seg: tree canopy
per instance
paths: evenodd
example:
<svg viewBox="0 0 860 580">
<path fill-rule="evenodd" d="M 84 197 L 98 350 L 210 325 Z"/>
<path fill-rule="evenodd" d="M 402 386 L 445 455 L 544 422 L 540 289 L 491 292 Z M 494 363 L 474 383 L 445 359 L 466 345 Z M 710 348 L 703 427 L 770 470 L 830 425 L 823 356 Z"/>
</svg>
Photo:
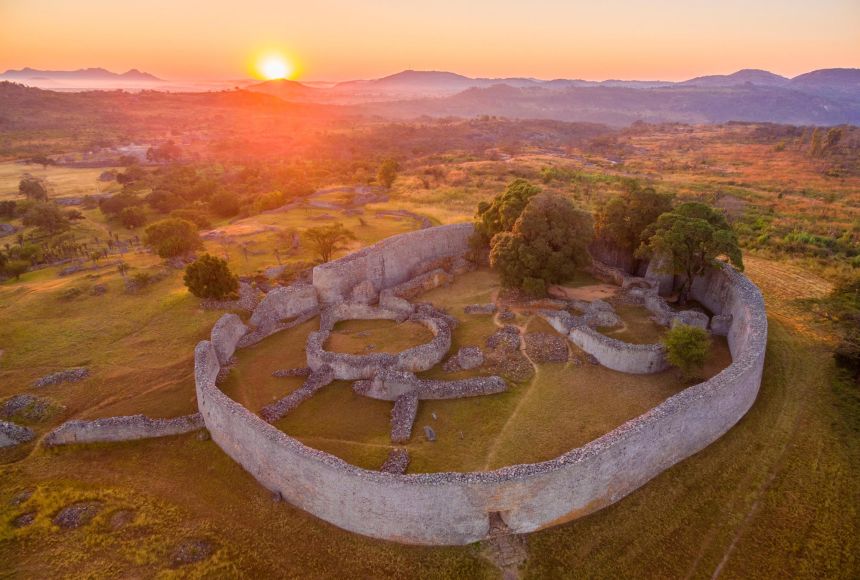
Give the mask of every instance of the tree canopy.
<svg viewBox="0 0 860 580">
<path fill-rule="evenodd" d="M 543 193 L 530 198 L 510 230 L 495 234 L 491 241 L 490 262 L 492 267 L 498 270 L 505 286 L 520 288 L 531 294 L 540 295 L 545 293 L 547 284 L 560 282 L 572 276 L 577 268 L 587 264 L 590 260 L 587 248 L 593 237 L 593 223 L 589 214 L 576 208 L 571 201 L 558 195 Z M 527 192 L 528 188 L 519 186 L 517 192 Z"/>
<path fill-rule="evenodd" d="M 741 252 L 736 235 L 722 213 L 708 205 L 698 202 L 688 202 L 679 205 L 673 211 L 662 214 L 657 221 L 646 229 L 643 241 L 637 252 L 638 257 L 649 257 L 662 256 L 666 258 L 664 264 L 665 272 L 684 276 L 684 280 L 680 293 L 680 302 L 685 303 L 689 294 L 693 279 L 715 264 L 718 257 L 724 256 L 739 269 L 744 270 Z"/>
<path fill-rule="evenodd" d="M 531 198 L 538 194 L 542 190 L 524 179 L 518 178 L 511 182 L 502 193 L 498 195 L 489 203 L 483 201 L 479 204 L 476 216 L 475 228 L 481 244 L 489 244 L 493 237 L 500 232 L 510 232 Z"/>
<path fill-rule="evenodd" d="M 49 235 L 53 235 L 69 229 L 70 225 L 68 218 L 61 208 L 52 203 L 46 202 L 41 202 L 30 205 L 22 217 L 22 221 L 25 226 L 34 226 L 39 228 Z"/>
<path fill-rule="evenodd" d="M 672 210 L 672 195 L 658 193 L 651 187 L 642 188 L 637 181 L 632 180 L 626 185 L 624 193 L 612 198 L 599 209 L 595 216 L 595 230 L 596 236 L 630 252 L 634 252 L 643 240 L 642 236 L 646 229 L 664 213 Z"/>
<path fill-rule="evenodd" d="M 149 246 L 162 258 L 169 258 L 182 255 L 203 247 L 194 224 L 188 221 L 177 218 L 168 218 L 148 226 L 145 231 L 144 242 Z"/>
<path fill-rule="evenodd" d="M 394 181 L 396 180 L 399 169 L 399 165 L 395 159 L 385 159 L 380 166 L 377 177 L 378 181 L 388 189 L 392 186 Z"/>
<path fill-rule="evenodd" d="M 48 191 L 44 181 L 29 174 L 25 174 L 19 183 L 19 192 L 28 199 L 39 201 L 46 201 L 48 198 Z"/>
<path fill-rule="evenodd" d="M 218 299 L 233 298 L 238 295 L 239 283 L 238 277 L 231 272 L 226 261 L 208 254 L 204 254 L 187 267 L 184 276 L 184 283 L 191 293 L 195 296 L 206 299 Z"/>
</svg>

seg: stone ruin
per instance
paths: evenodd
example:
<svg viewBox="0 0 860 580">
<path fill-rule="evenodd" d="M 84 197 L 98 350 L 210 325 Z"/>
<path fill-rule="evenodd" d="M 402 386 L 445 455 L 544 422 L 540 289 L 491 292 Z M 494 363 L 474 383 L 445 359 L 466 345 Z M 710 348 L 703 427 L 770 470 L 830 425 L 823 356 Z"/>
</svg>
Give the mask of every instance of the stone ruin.
<svg viewBox="0 0 860 580">
<path fill-rule="evenodd" d="M 199 414 L 170 420 L 153 420 L 142 416 L 66 423 L 46 438 L 46 443 L 98 441 L 114 434 L 160 436 L 205 427 L 216 444 L 274 494 L 339 527 L 368 536 L 408 543 L 438 545 L 466 544 L 504 533 L 523 534 L 586 515 L 621 499 L 669 467 L 709 445 L 733 426 L 753 404 L 760 385 L 768 327 L 761 294 L 749 280 L 728 265 L 713 269 L 693 283 L 691 295 L 715 315 L 693 311 L 673 312 L 662 297 L 673 286 L 652 267 L 644 277 L 631 276 L 622 268 L 595 262 L 594 274 L 623 288 L 628 299 L 649 309 L 659 324 L 695 323 L 727 338 L 733 362 L 716 376 L 676 394 L 648 412 L 585 445 L 545 462 L 509 466 L 491 471 L 406 474 L 410 455 L 400 444 L 411 439 L 418 407 L 424 399 L 493 395 L 508 388 L 505 379 L 495 376 L 453 381 L 421 380 L 415 373 L 437 365 L 449 354 L 454 319 L 426 304 L 412 304 L 411 299 L 469 269 L 470 224 L 457 224 L 404 233 L 314 269 L 312 282 L 271 290 L 255 309 L 246 325 L 237 315 L 225 315 L 195 350 L 195 380 Z M 379 470 L 363 469 L 300 442 L 271 425 L 333 380 L 351 380 L 356 394 L 392 401 L 391 430 L 392 452 Z M 547 301 L 533 306 L 559 335 L 544 335 L 524 344 L 516 327 L 503 327 L 490 339 L 488 348 L 517 353 L 521 347 L 545 350 L 548 361 L 560 356 L 559 338 L 577 344 L 597 363 L 628 374 L 657 372 L 666 366 L 662 345 L 631 345 L 601 334 L 594 329 L 619 323 L 608 302 Z M 225 395 L 216 384 L 237 350 L 319 315 L 321 329 L 307 337 L 307 368 L 276 370 L 276 376 L 305 376 L 302 387 L 256 414 Z M 324 350 L 325 339 L 338 321 L 352 318 L 376 318 L 423 323 L 435 335 L 430 342 L 396 354 L 349 355 Z M 469 312 L 511 321 L 513 312 L 477 304 Z M 471 366 L 483 351 L 469 349 L 450 356 L 458 365 Z M 431 442 L 436 435 L 425 425 L 425 438 Z"/>
</svg>

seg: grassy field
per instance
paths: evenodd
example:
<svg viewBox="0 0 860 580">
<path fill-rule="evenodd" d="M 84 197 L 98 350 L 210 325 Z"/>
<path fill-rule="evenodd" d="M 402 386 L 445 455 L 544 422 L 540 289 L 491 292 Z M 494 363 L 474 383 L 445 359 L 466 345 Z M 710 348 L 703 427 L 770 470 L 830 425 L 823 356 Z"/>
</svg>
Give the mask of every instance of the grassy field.
<svg viewBox="0 0 860 580">
<path fill-rule="evenodd" d="M 588 517 L 530 535 L 523 577 L 748 578 L 752 577 L 855 578 L 860 574 L 858 531 L 860 496 L 860 406 L 855 389 L 839 381 L 830 359 L 831 336 L 796 301 L 828 292 L 828 282 L 798 266 L 748 255 L 747 272 L 763 290 L 769 312 L 770 334 L 762 391 L 751 411 L 724 437 L 614 505 Z M 344 532 L 274 498 L 215 445 L 192 434 L 157 440 L 48 450 L 34 444 L 0 456 L 0 577 L 352 577 L 495 578 L 500 572 L 482 556 L 481 546 L 422 548 L 377 541 Z M 194 409 L 190 354 L 196 341 L 206 337 L 219 312 L 206 311 L 184 290 L 178 270 L 138 294 L 125 294 L 121 276 L 111 267 L 58 278 L 56 267 L 31 272 L 0 287 L 0 399 L 24 391 L 51 399 L 65 408 L 34 428 L 40 436 L 63 420 L 140 412 L 168 417 Z M 598 367 L 541 364 L 534 379 L 498 396 L 421 403 L 411 450 L 413 472 L 440 469 L 477 469 L 548 458 L 586 441 L 650 407 L 684 387 L 667 373 L 645 383 Z M 348 384 L 334 382 L 286 417 L 278 426 L 308 444 L 371 468 L 379 466 L 387 455 L 390 404 L 356 396 Z M 315 320 L 243 350 L 223 389 L 253 411 L 297 388 L 302 379 L 271 378 L 271 371 L 304 365 L 303 343 Z M 428 193 L 404 179 L 384 208 L 414 209 L 443 224 L 465 218 L 477 200 L 492 193 L 495 166 L 488 169 L 481 190 L 476 178 Z M 489 272 L 476 272 L 422 298 L 435 302 L 463 321 L 454 334 L 455 347 L 482 343 L 496 329 L 492 317 L 463 315 L 463 305 L 490 301 L 498 281 Z M 282 243 L 276 231 L 264 229 L 227 245 L 231 267 L 245 274 L 276 263 L 272 251 Z M 357 232 L 360 244 L 414 228 L 413 221 L 378 218 L 368 208 L 363 227 L 356 217 L 342 220 Z M 60 508 L 78 500 L 102 501 L 102 509 L 89 526 L 63 531 L 50 522 Z M 30 381 L 49 372 L 77 365 L 89 365 L 94 376 L 82 382 L 32 390 Z M 325 209 L 250 217 L 249 223 L 288 229 L 308 227 Z M 207 542 L 214 554 L 202 562 L 176 567 L 176 552 L 186 541 Z M 78 228 L 82 237 L 120 230 L 94 210 Z M 124 256 L 136 271 L 155 271 L 159 260 L 143 252 Z M 540 319 L 519 312 L 514 323 L 533 332 L 547 330 Z M 75 181 L 93 183 L 82 173 L 65 189 L 56 175 L 57 195 L 73 195 Z M 29 511 L 37 515 L 31 527 L 15 528 L 12 520 Z M 432 425 L 439 439 L 431 445 L 420 435 L 422 425 Z M 18 178 L 8 176 L 0 196 L 15 193 Z M 108 287 L 103 297 L 88 294 L 96 283 Z M 718 343 L 712 365 L 725 356 L 724 343 Z M 116 512 L 130 512 L 130 521 L 117 525 Z M 223 253 L 223 245 L 208 241 L 210 252 Z M 288 260 L 308 259 L 304 247 Z M 68 288 L 81 288 L 79 296 L 68 298 Z M 14 500 L 23 491 L 32 492 L 28 500 Z M 240 246 L 251 241 L 247 258 Z"/>
</svg>

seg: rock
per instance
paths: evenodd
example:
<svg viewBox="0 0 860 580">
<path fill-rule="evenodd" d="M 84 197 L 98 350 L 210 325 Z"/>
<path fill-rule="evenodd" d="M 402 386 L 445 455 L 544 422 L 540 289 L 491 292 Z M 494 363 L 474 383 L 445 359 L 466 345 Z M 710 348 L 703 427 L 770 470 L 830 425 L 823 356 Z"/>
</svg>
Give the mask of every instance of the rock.
<svg viewBox="0 0 860 580">
<path fill-rule="evenodd" d="M 378 293 L 372 282 L 368 280 L 365 280 L 354 286 L 350 294 L 349 301 L 362 304 L 370 304 L 375 303 L 378 299 Z"/>
<path fill-rule="evenodd" d="M 274 371 L 272 374 L 273 377 L 285 378 L 286 377 L 308 377 L 311 373 L 311 369 L 308 367 L 298 367 L 300 368 L 281 369 Z"/>
<path fill-rule="evenodd" d="M 286 265 L 280 265 L 278 266 L 274 266 L 267 268 L 263 271 L 264 276 L 269 279 L 272 280 L 279 278 L 285 271 L 287 267 Z"/>
<path fill-rule="evenodd" d="M 0 406 L 0 419 L 30 423 L 43 421 L 49 418 L 62 408 L 58 405 L 49 399 L 28 394 L 21 394 L 12 397 L 3 402 Z"/>
<path fill-rule="evenodd" d="M 509 310 L 505 310 L 500 313 L 498 317 L 500 321 L 505 322 L 509 322 L 515 320 L 516 316 L 515 313 Z"/>
<path fill-rule="evenodd" d="M 129 524 L 134 520 L 135 515 L 134 511 L 126 509 L 121 509 L 112 513 L 109 519 L 109 525 L 111 529 L 115 531 L 123 528 Z"/>
<path fill-rule="evenodd" d="M 484 361 L 484 357 L 480 348 L 472 346 L 466 346 L 468 347 L 463 347 L 458 351 L 457 358 L 458 363 L 461 369 L 466 370 L 470 370 L 481 366 Z"/>
<path fill-rule="evenodd" d="M 208 441 L 212 438 L 208 430 L 204 428 L 199 431 L 198 432 L 196 436 L 197 440 L 200 441 Z"/>
<path fill-rule="evenodd" d="M 496 304 L 491 303 L 485 304 L 471 304 L 464 307 L 464 312 L 467 314 L 494 314 L 497 310 Z"/>
<path fill-rule="evenodd" d="M 432 412 L 431 415 L 433 419 L 433 420 L 437 420 L 437 414 L 434 412 Z"/>
<path fill-rule="evenodd" d="M 22 504 L 28 500 L 33 494 L 33 489 L 26 489 L 16 494 L 9 502 L 11 506 L 17 506 Z"/>
<path fill-rule="evenodd" d="M 97 284 L 92 287 L 90 291 L 90 295 L 95 296 L 101 296 L 107 293 L 107 287 L 102 284 Z"/>
<path fill-rule="evenodd" d="M 8 447 L 12 447 L 32 440 L 35 436 L 34 432 L 29 428 L 5 421 L 0 421 L 0 448 Z"/>
<path fill-rule="evenodd" d="M 14 518 L 11 523 L 13 528 L 22 528 L 31 525 L 35 520 L 36 516 L 36 512 L 32 511 L 20 515 Z"/>
<path fill-rule="evenodd" d="M 707 329 L 710 321 L 709 317 L 702 312 L 694 310 L 686 310 L 677 313 L 671 321 L 671 328 L 679 324 L 683 324 L 703 329 Z"/>
<path fill-rule="evenodd" d="M 211 541 L 203 539 L 188 539 L 176 546 L 171 556 L 171 566 L 175 568 L 194 563 L 200 562 L 209 558 L 215 552 L 216 547 Z"/>
<path fill-rule="evenodd" d="M 78 382 L 88 377 L 90 373 L 89 369 L 83 367 L 79 367 L 56 372 L 45 376 L 37 380 L 33 384 L 34 387 L 42 387 L 67 382 Z"/>
<path fill-rule="evenodd" d="M 428 441 L 432 442 L 436 441 L 436 435 L 434 430 L 429 426 L 423 426 L 425 437 Z"/>
<path fill-rule="evenodd" d="M 566 338 L 556 334 L 544 333 L 528 333 L 524 337 L 526 352 L 531 360 L 537 363 L 554 362 L 566 362 L 569 357 L 569 350 Z"/>
<path fill-rule="evenodd" d="M 102 509 L 103 503 L 99 501 L 81 501 L 69 505 L 59 511 L 52 520 L 54 524 L 58 526 L 62 529 L 75 529 L 88 524 Z"/>
</svg>

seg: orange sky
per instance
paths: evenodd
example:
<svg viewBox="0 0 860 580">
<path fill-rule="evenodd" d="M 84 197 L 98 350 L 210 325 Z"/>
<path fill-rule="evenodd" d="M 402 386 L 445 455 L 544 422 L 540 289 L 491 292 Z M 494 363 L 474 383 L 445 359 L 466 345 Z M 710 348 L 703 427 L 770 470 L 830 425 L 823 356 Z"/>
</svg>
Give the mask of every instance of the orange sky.
<svg viewBox="0 0 860 580">
<path fill-rule="evenodd" d="M 238 2 L 191 0 L 150 0 L 144 3 L 119 0 L 0 0 L 0 71 L 10 68 L 70 69 L 101 66 L 119 72 L 135 67 L 166 79 L 245 78 L 253 74 L 253 63 L 264 52 L 282 52 L 294 62 L 301 80 L 335 80 L 380 77 L 406 68 L 448 70 L 472 76 L 528 76 L 542 78 L 627 78 L 677 80 L 704 74 L 728 73 L 741 68 L 763 68 L 789 76 L 822 67 L 860 67 L 860 0 L 684 0 L 615 0 L 583 1 L 437 0 L 429 3 L 404 0 L 245 0 Z"/>
</svg>

